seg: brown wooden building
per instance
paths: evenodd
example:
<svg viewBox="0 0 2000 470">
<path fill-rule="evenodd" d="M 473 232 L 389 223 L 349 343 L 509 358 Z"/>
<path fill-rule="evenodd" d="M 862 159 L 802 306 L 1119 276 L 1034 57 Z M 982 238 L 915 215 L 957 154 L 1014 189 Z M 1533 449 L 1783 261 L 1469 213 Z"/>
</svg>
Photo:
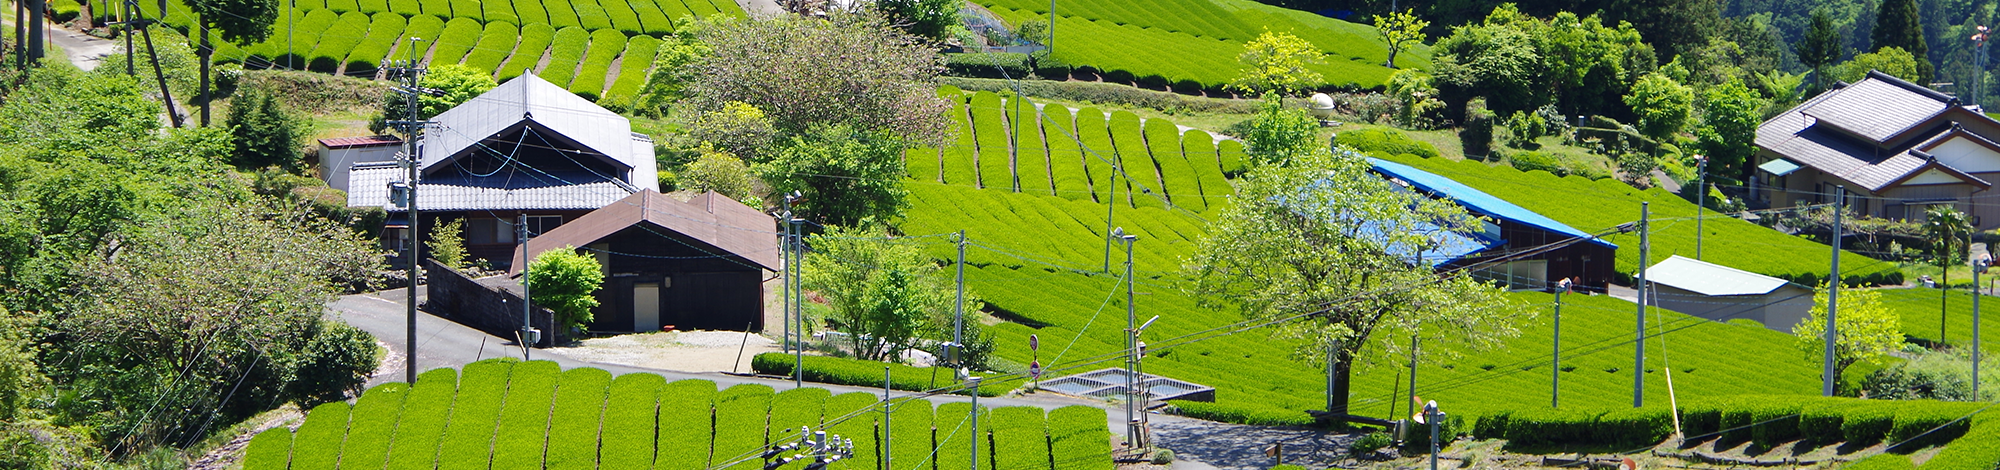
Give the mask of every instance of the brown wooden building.
<svg viewBox="0 0 2000 470">
<path fill-rule="evenodd" d="M 528 240 L 525 254 L 517 248 L 512 257 L 515 275 L 532 257 L 546 251 L 568 247 L 596 257 L 607 274 L 590 331 L 656 331 L 668 324 L 679 330 L 761 330 L 763 326 L 763 283 L 767 273 L 781 269 L 776 223 L 769 215 L 714 192 L 686 196 L 642 190 Z"/>
<path fill-rule="evenodd" d="M 1423 261 L 1441 270 L 1483 263 L 1501 255 L 1529 252 L 1564 242 L 1571 243 L 1530 256 L 1522 256 L 1475 272 L 1474 276 L 1519 289 L 1547 289 L 1560 279 L 1572 279 L 1574 289 L 1600 293 L 1615 279 L 1615 245 L 1592 235 L 1450 179 L 1406 165 L 1379 159 L 1370 159 L 1373 170 L 1401 187 L 1435 198 L 1447 200 L 1482 218 L 1482 225 L 1476 229 L 1441 231 L 1440 248 L 1422 254 Z"/>
</svg>

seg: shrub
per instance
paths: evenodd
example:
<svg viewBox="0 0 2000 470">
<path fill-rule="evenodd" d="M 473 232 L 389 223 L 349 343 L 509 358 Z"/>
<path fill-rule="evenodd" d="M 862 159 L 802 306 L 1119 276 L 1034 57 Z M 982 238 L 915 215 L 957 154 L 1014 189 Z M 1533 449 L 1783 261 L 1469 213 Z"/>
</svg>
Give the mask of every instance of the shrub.
<svg viewBox="0 0 2000 470">
<path fill-rule="evenodd" d="M 653 36 L 661 36 L 672 34 L 675 29 L 670 17 L 662 9 L 655 0 L 632 0 L 627 3 L 634 11 L 642 30 L 631 32 L 635 34 L 643 34 Z"/>
<path fill-rule="evenodd" d="M 1841 400 L 1837 401 L 1816 401 L 1803 406 L 1799 420 L 1800 437 L 1815 443 L 1826 443 L 1839 442 L 1843 440 L 1841 428 L 1846 415 L 1862 403 L 1854 401 Z"/>
<path fill-rule="evenodd" d="M 620 63 L 617 76 L 610 88 L 606 90 L 604 99 L 599 100 L 598 104 L 614 111 L 629 111 L 640 90 L 647 79 L 647 72 L 660 44 L 659 40 L 647 35 L 640 35 L 629 38 Z"/>
<path fill-rule="evenodd" d="M 1548 172 L 1557 176 L 1568 176 L 1568 170 L 1552 156 L 1537 151 L 1523 151 L 1513 153 L 1508 156 L 1510 164 L 1515 168 L 1524 171 L 1532 171 L 1536 170 Z"/>
<path fill-rule="evenodd" d="M 1435 147 L 1428 143 L 1415 140 L 1401 132 L 1388 129 L 1375 128 L 1341 132 L 1336 136 L 1335 143 L 1362 153 L 1381 152 L 1391 155 L 1409 154 L 1427 158 L 1437 158 L 1440 154 Z"/>
<path fill-rule="evenodd" d="M 365 14 L 372 15 L 389 11 L 388 0 L 359 0 L 358 5 L 358 11 Z"/>
<path fill-rule="evenodd" d="M 593 322 L 592 311 L 600 303 L 592 294 L 601 288 L 604 280 L 602 269 L 595 257 L 578 253 L 571 246 L 560 249 L 547 251 L 537 255 L 531 263 L 525 281 L 530 287 L 534 303 L 545 306 L 555 311 L 564 328 L 579 329 Z"/>
<path fill-rule="evenodd" d="M 1388 434 L 1381 432 L 1372 432 L 1357 439 L 1349 445 L 1348 454 L 1360 458 L 1371 455 L 1393 444 L 1393 438 Z"/>
<path fill-rule="evenodd" d="M 1023 468 L 1046 467 L 1050 461 L 1048 433 L 1045 412 L 1042 408 L 1014 406 L 994 409 L 992 413 L 992 454 L 995 461 L 995 468 Z"/>
<path fill-rule="evenodd" d="M 715 432 L 714 425 L 715 416 L 712 402 L 716 393 L 716 383 L 705 380 L 683 380 L 668 384 L 660 389 L 657 428 L 658 437 L 654 468 L 662 470 L 687 470 L 707 468 L 710 448 L 710 437 Z"/>
<path fill-rule="evenodd" d="M 1894 423 L 1886 437 L 1887 441 L 1898 445 L 1894 450 L 1907 452 L 1929 446 L 1949 443 L 1967 433 L 1971 426 L 1970 416 L 1987 405 L 1970 403 L 1914 402 L 1904 406 L 1895 414 Z"/>
<path fill-rule="evenodd" d="M 478 22 L 484 22 L 482 0 L 450 0 L 450 4 L 453 18 L 463 18 L 472 20 Z"/>
<path fill-rule="evenodd" d="M 509 385 L 510 377 L 518 361 L 504 360 L 487 360 L 466 365 L 457 396 L 450 410 L 451 416 L 445 429 L 435 461 L 437 470 L 470 470 L 487 468 L 493 451 L 492 444 L 498 424 L 501 420 L 502 407 Z M 430 469 L 429 463 L 419 459 L 413 459 L 415 465 L 398 469 Z"/>
<path fill-rule="evenodd" d="M 516 26 L 525 27 L 532 24 L 547 24 L 549 20 L 542 0 L 520 0 L 513 2 L 513 13 L 519 22 Z"/>
<path fill-rule="evenodd" d="M 386 383 L 372 388 L 358 400 L 352 411 L 352 420 L 349 426 L 349 436 L 340 452 L 342 467 L 371 468 L 380 468 L 386 465 L 391 435 L 396 428 L 409 392 L 409 385 L 402 383 Z"/>
<path fill-rule="evenodd" d="M 1845 441 L 1851 445 L 1865 445 L 1881 441 L 1894 426 L 1896 416 L 1900 410 L 1900 403 L 1879 403 L 1856 407 L 1842 419 L 1841 430 Z"/>
<path fill-rule="evenodd" d="M 452 11 L 452 4 L 451 0 L 420 0 L 421 14 L 433 16 L 443 19 L 453 18 Z"/>
<path fill-rule="evenodd" d="M 587 30 L 596 31 L 613 29 L 613 24 L 606 9 L 598 4 L 597 0 L 568 0 L 579 21 L 580 26 Z"/>
<path fill-rule="evenodd" d="M 629 35 L 644 34 L 644 29 L 640 23 L 639 15 L 635 10 L 635 6 L 623 0 L 601 0 L 599 5 L 609 17 L 612 27 L 624 34 Z"/>
<path fill-rule="evenodd" d="M 394 46 L 393 57 L 385 56 L 386 59 L 405 60 L 413 57 L 417 60 L 425 59 L 427 51 L 437 43 L 437 39 L 446 27 L 445 17 L 426 15 L 413 17 L 409 20 L 403 38 L 413 37 L 424 39 L 414 44 L 418 49 L 411 51 L 412 42 L 405 40 Z"/>
<path fill-rule="evenodd" d="M 759 384 L 742 384 L 725 389 L 715 395 L 715 426 L 712 456 L 718 463 L 734 457 L 751 453 L 764 445 L 766 441 L 769 413 L 774 391 L 771 387 Z"/>
<path fill-rule="evenodd" d="M 345 74 L 371 76 L 376 72 L 407 26 L 407 20 L 399 13 L 379 13 L 374 15 L 366 36 L 350 51 L 343 66 Z"/>
<path fill-rule="evenodd" d="M 803 379 L 807 381 L 847 385 L 880 387 L 882 380 L 882 367 L 891 369 L 891 389 L 913 391 L 926 391 L 950 386 L 956 375 L 956 370 L 943 367 L 921 367 L 821 356 L 805 356 L 805 372 Z M 752 368 L 759 373 L 769 375 L 790 376 L 798 357 L 782 353 L 763 353 L 753 357 Z M 1019 380 L 1008 382 L 983 382 L 977 392 L 982 396 L 1000 396 L 1018 386 Z M 944 377 L 940 382 L 933 377 Z"/>
<path fill-rule="evenodd" d="M 308 405 L 343 399 L 346 395 L 359 392 L 366 384 L 366 380 L 379 365 L 378 354 L 373 336 L 364 331 L 341 322 L 321 321 L 317 332 L 307 344 L 296 373 L 298 378 L 290 385 L 294 398 Z"/>
<path fill-rule="evenodd" d="M 413 17 L 422 14 L 422 9 L 419 0 L 389 0 L 390 11 L 400 16 L 409 17 Z"/>
<path fill-rule="evenodd" d="M 338 448 L 347 438 L 351 408 L 346 402 L 332 402 L 313 407 L 305 422 L 297 431 L 294 441 L 295 450 L 292 460 L 292 468 L 303 469 L 335 469 L 339 453 Z"/>
<path fill-rule="evenodd" d="M 73 20 L 81 15 L 82 5 L 72 0 L 55 0 L 46 3 L 48 12 L 48 18 L 51 22 L 60 23 L 65 23 Z"/>
<path fill-rule="evenodd" d="M 1906 455 L 1890 453 L 1882 453 L 1855 462 L 1842 468 L 1846 470 L 1913 470 L 1917 468 L 1912 462 L 1911 458 Z"/>
<path fill-rule="evenodd" d="M 1175 460 L 1175 455 L 1173 451 L 1166 449 L 1156 449 L 1150 459 L 1150 463 L 1157 465 L 1171 465 Z"/>
<path fill-rule="evenodd" d="M 581 24 L 578 20 L 577 12 L 572 6 L 570 0 L 543 0 L 542 4 L 549 18 L 549 24 L 559 30 L 574 27 L 581 28 Z"/>
<path fill-rule="evenodd" d="M 495 23 L 503 23 L 512 26 L 518 26 L 524 23 L 515 11 L 515 4 L 531 4 L 538 3 L 538 0 L 521 0 L 517 1 L 485 1 L 479 2 L 482 18 L 489 28 Z"/>
<path fill-rule="evenodd" d="M 1801 408 L 1801 401 L 1794 399 L 1773 399 L 1771 400 L 1753 400 L 1742 402 L 1748 406 L 1748 418 L 1750 423 L 1756 423 L 1750 430 L 1750 441 L 1763 448 L 1772 448 L 1780 443 L 1796 440 L 1800 437 L 1800 424 L 1799 415 Z"/>
<path fill-rule="evenodd" d="M 417 470 L 434 468 L 457 391 L 458 370 L 449 368 L 442 368 L 424 372 L 405 400 L 403 407 L 403 416 L 397 424 L 395 435 L 391 442 L 387 468 L 394 470 Z"/>
<path fill-rule="evenodd" d="M 327 9 L 337 13 L 355 12 L 359 10 L 359 0 L 326 0 L 325 5 Z"/>
<path fill-rule="evenodd" d="M 520 75 L 529 69 L 538 65 L 545 52 L 549 47 L 556 33 L 554 27 L 541 23 L 531 23 L 521 27 L 519 41 L 511 55 L 497 73 L 496 78 L 500 81 L 509 80 Z"/>
<path fill-rule="evenodd" d="M 2000 420 L 1985 412 L 1973 418 L 1973 427 L 1966 435 L 1946 447 L 1934 457 L 1925 463 L 1924 469 L 1991 468 L 2000 463 Z"/>
<path fill-rule="evenodd" d="M 1305 413 L 1286 409 L 1247 403 L 1222 402 L 1212 403 L 1175 400 L 1169 402 L 1181 416 L 1212 421 L 1251 425 L 1290 426 L 1305 426 L 1313 424 L 1313 418 Z"/>
<path fill-rule="evenodd" d="M 1031 72 L 1029 55 L 1022 53 L 946 53 L 946 73 L 955 76 L 969 77 L 1022 79 Z"/>
<path fill-rule="evenodd" d="M 567 87 L 571 92 L 590 100 L 597 101 L 606 87 L 606 77 L 610 66 L 625 49 L 627 40 L 625 35 L 617 30 L 601 29 L 591 33 L 591 42 L 588 53 L 575 77 Z"/>
<path fill-rule="evenodd" d="M 495 470 L 522 469 L 532 464 L 537 469 L 544 454 L 544 443 L 550 435 L 551 412 L 562 373 L 558 365 L 550 361 L 530 361 L 520 363 L 514 367 L 509 380 L 504 405 L 493 415 L 498 417 L 498 428 L 492 440 L 491 459 Z"/>
</svg>

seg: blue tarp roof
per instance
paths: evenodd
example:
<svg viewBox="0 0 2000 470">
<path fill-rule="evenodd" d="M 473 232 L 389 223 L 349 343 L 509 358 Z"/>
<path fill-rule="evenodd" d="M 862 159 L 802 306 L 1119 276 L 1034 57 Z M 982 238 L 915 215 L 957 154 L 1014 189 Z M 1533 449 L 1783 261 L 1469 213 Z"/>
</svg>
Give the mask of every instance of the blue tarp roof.
<svg viewBox="0 0 2000 470">
<path fill-rule="evenodd" d="M 1503 245 L 1505 241 L 1461 233 L 1430 223 L 1418 223 L 1411 227 L 1385 227 L 1379 223 L 1369 222 L 1362 225 L 1361 230 L 1364 234 L 1378 238 L 1385 238 L 1381 234 L 1393 232 L 1413 232 L 1429 234 L 1429 240 L 1437 244 L 1420 252 L 1410 246 L 1392 243 L 1383 248 L 1390 254 L 1415 263 L 1420 262 L 1433 268 L 1447 264 L 1473 254 Z"/>
<path fill-rule="evenodd" d="M 1514 222 L 1581 239 L 1602 246 L 1615 249 L 1616 245 L 1603 240 L 1537 213 L 1447 178 L 1406 165 L 1369 157 L 1369 162 L 1377 172 L 1404 181 L 1416 189 L 1437 197 L 1447 198 L 1475 213 L 1496 219 Z"/>
</svg>

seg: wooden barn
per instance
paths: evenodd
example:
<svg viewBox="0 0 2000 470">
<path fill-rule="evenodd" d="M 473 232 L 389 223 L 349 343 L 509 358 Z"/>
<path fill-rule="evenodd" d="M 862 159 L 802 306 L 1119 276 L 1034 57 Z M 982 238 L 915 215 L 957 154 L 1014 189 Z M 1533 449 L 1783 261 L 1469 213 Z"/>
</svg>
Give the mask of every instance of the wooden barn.
<svg viewBox="0 0 2000 470">
<path fill-rule="evenodd" d="M 713 192 L 684 197 L 643 189 L 528 240 L 525 253 L 518 247 L 512 257 L 513 274 L 518 274 L 527 261 L 545 251 L 569 247 L 596 257 L 606 272 L 605 284 L 597 294 L 599 304 L 589 331 L 630 332 L 658 331 L 666 325 L 681 330 L 761 330 L 763 326 L 763 283 L 768 272 L 779 271 L 780 259 L 776 222 L 765 213 Z"/>
<path fill-rule="evenodd" d="M 1452 239 L 1444 241 L 1439 249 L 1424 254 L 1424 260 L 1441 271 L 1481 263 L 1503 254 L 1537 251 L 1541 252 L 1477 271 L 1474 275 L 1518 289 L 1547 289 L 1560 279 L 1572 279 L 1576 290 L 1603 293 L 1615 276 L 1615 245 L 1592 235 L 1450 179 L 1406 165 L 1378 159 L 1369 159 L 1374 171 L 1402 188 L 1452 202 L 1485 220 L 1480 228 L 1450 232 Z M 1560 243 L 1560 248 L 1545 249 Z"/>
</svg>

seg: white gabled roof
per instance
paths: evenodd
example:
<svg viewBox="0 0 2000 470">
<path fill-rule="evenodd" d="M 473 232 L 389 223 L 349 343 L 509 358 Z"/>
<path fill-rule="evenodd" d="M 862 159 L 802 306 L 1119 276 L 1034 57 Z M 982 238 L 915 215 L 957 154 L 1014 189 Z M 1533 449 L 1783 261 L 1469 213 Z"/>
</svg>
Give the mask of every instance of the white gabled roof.
<svg viewBox="0 0 2000 470">
<path fill-rule="evenodd" d="M 1770 293 L 1787 284 L 1785 280 L 1675 255 L 1646 269 L 1645 276 L 1647 281 L 1710 296 L 1764 295 Z"/>
<path fill-rule="evenodd" d="M 435 127 L 425 132 L 422 167 L 426 169 L 457 156 L 479 141 L 511 128 L 527 120 L 574 141 L 587 149 L 627 168 L 640 168 L 642 163 L 651 163 L 653 155 L 634 155 L 633 137 L 629 120 L 532 74 L 523 74 L 432 118 Z"/>
</svg>

